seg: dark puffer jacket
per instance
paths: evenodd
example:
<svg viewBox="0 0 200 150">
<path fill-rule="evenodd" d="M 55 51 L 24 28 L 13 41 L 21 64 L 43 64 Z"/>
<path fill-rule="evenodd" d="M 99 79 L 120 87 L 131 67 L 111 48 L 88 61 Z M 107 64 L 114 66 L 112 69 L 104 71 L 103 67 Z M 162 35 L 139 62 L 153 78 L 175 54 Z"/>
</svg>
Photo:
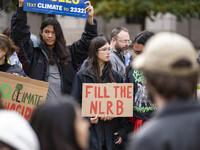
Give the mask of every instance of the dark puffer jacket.
<svg viewBox="0 0 200 150">
<path fill-rule="evenodd" d="M 27 24 L 27 16 L 25 10 L 24 12 L 22 7 L 17 7 L 17 11 L 13 14 L 11 24 L 11 35 L 12 39 L 15 43 L 17 45 L 20 47 L 20 51 L 18 54 L 18 56 L 25 72 L 30 78 L 46 81 L 48 81 L 49 71 L 49 67 L 48 58 L 46 52 L 44 48 L 41 44 L 37 47 L 33 47 L 33 43 L 30 38 L 30 33 L 29 28 Z M 90 25 L 88 21 L 86 23 L 85 30 L 82 35 L 82 37 L 71 45 L 67 46 L 67 50 L 69 50 L 71 56 L 68 57 L 68 67 L 66 68 L 62 67 L 59 63 L 58 65 L 61 81 L 61 89 L 63 94 L 71 94 L 72 82 L 77 70 L 76 70 L 82 61 L 87 57 L 88 53 L 88 48 L 91 40 L 98 35 L 97 28 L 97 23 L 95 19 L 94 21 L 94 25 Z"/>
</svg>

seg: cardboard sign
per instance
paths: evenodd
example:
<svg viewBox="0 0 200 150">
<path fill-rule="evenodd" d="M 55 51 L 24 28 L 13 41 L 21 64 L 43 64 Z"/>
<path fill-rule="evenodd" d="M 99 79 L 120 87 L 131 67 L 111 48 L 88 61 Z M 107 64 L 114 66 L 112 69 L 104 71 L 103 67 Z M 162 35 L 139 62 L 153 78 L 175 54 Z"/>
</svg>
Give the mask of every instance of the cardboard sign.
<svg viewBox="0 0 200 150">
<path fill-rule="evenodd" d="M 45 101 L 49 85 L 49 83 L 32 79 L 27 77 L 23 77 L 3 72 L 0 72 L 0 91 L 2 95 L 2 99 L 1 103 L 2 103 L 5 109 L 11 110 L 15 110 L 18 112 L 28 120 L 29 120 L 35 108 L 41 104 Z"/>
<path fill-rule="evenodd" d="M 93 117 L 97 115 L 101 116 L 120 117 L 129 117 L 133 116 L 133 83 L 108 83 L 102 84 L 104 83 L 98 84 L 93 84 L 83 83 L 82 98 L 82 116 L 87 117 Z"/>
<path fill-rule="evenodd" d="M 42 13 L 50 14 L 61 15 L 70 16 L 75 17 L 88 18 L 88 14 L 84 9 L 89 5 L 83 4 L 87 1 L 90 1 L 88 0 L 24 0 L 24 11 L 28 11 Z"/>
</svg>

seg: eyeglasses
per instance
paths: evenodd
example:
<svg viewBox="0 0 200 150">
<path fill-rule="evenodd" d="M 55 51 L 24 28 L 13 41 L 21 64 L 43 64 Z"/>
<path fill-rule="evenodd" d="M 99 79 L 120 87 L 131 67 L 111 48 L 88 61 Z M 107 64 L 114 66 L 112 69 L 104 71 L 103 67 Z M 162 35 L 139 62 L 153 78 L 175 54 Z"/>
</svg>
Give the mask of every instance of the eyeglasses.
<svg viewBox="0 0 200 150">
<path fill-rule="evenodd" d="M 99 49 L 98 51 L 108 52 L 112 51 L 111 50 L 110 46 L 109 48 Z"/>
<path fill-rule="evenodd" d="M 141 54 L 142 52 L 143 51 L 138 51 L 133 49 L 133 52 L 136 54 Z"/>
<path fill-rule="evenodd" d="M 125 44 L 128 43 L 129 45 L 133 42 L 130 40 L 121 40 L 116 37 L 114 38 L 119 41 L 120 41 L 120 42 Z"/>
</svg>

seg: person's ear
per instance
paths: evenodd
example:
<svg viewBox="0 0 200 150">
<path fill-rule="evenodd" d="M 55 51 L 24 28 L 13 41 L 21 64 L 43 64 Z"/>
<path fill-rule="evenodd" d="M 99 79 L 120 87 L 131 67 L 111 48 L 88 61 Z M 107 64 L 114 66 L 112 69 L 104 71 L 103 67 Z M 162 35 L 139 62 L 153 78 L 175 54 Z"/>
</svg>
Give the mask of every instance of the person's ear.
<svg viewBox="0 0 200 150">
<path fill-rule="evenodd" d="M 43 33 L 41 29 L 40 31 L 40 35 L 43 36 Z"/>
<path fill-rule="evenodd" d="M 3 55 L 6 56 L 7 52 L 9 52 L 8 48 L 7 47 L 4 51 L 3 49 Z"/>
<path fill-rule="evenodd" d="M 113 41 L 111 43 L 115 44 L 116 43 L 116 39 L 113 37 L 111 41 Z"/>
<path fill-rule="evenodd" d="M 113 36 L 112 41 L 113 42 L 117 41 L 116 40 Z"/>
</svg>

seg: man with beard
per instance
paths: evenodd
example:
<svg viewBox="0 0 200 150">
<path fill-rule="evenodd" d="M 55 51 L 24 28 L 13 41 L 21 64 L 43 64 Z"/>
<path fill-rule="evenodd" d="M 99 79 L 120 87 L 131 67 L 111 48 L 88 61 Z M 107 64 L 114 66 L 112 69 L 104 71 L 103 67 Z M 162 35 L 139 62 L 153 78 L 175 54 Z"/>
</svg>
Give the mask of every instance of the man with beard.
<svg viewBox="0 0 200 150">
<path fill-rule="evenodd" d="M 112 30 L 111 35 L 110 42 L 111 40 L 111 49 L 110 60 L 112 64 L 114 70 L 118 72 L 123 78 L 124 80 L 125 76 L 126 68 L 124 54 L 124 50 L 127 50 L 129 46 L 131 43 L 130 37 L 127 29 L 123 27 L 117 27 Z"/>
</svg>

